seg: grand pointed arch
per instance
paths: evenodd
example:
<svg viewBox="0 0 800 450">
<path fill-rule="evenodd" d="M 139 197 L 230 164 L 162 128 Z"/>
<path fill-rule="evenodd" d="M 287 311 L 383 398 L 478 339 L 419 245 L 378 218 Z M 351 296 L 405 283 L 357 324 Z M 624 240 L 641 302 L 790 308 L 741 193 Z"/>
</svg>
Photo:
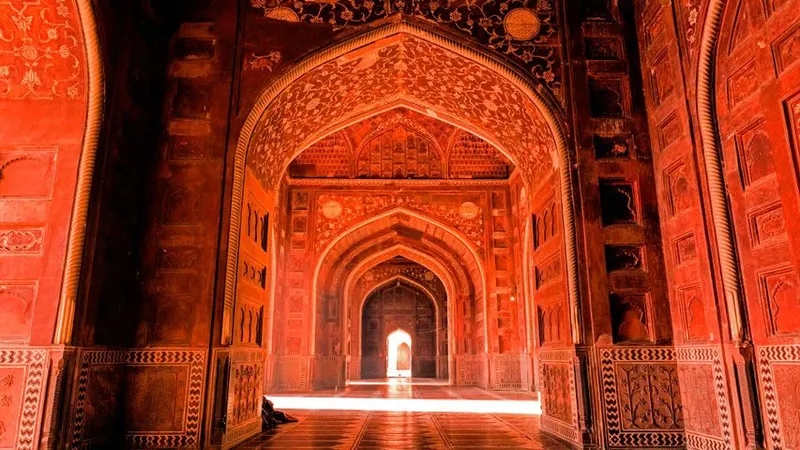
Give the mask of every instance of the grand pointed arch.
<svg viewBox="0 0 800 450">
<path fill-rule="evenodd" d="M 523 172 L 524 184 L 531 185 L 538 170 L 558 170 L 564 220 L 568 286 L 573 342 L 582 342 L 583 336 L 580 326 L 578 299 L 579 295 L 571 159 L 566 142 L 565 125 L 554 104 L 540 85 L 514 66 L 495 55 L 472 48 L 450 35 L 411 18 L 401 16 L 380 26 L 349 36 L 343 41 L 322 49 L 286 71 L 259 96 L 242 128 L 234 157 L 233 178 L 223 314 L 223 342 L 228 339 L 236 288 L 236 278 L 245 172 L 249 161 L 258 161 L 253 170 L 267 190 L 276 190 L 278 181 L 293 158 L 310 145 L 327 135 L 365 118 L 399 106 L 410 108 L 466 130 L 491 143 Z M 330 78 L 344 69 L 354 72 L 359 67 L 370 69 L 373 76 L 382 75 L 380 79 L 403 80 L 400 86 L 392 86 L 389 93 L 376 88 L 390 83 L 366 83 L 357 90 L 345 85 L 346 93 L 336 89 L 323 102 L 305 97 L 310 81 L 332 83 L 312 91 L 325 92 L 342 80 Z M 411 80 L 411 74 L 470 73 L 452 82 L 474 88 L 470 93 L 452 96 L 441 95 L 442 88 L 425 78 Z M 420 66 L 423 61 L 434 59 L 432 55 L 444 55 L 463 64 L 459 72 L 446 64 L 430 65 L 431 72 Z M 393 68 L 380 61 L 380 51 L 392 53 L 385 59 L 395 61 Z M 486 91 L 485 86 L 492 86 L 487 98 L 479 98 L 475 93 Z M 374 80 L 370 77 L 354 76 L 355 81 Z M 323 113 L 314 109 L 321 105 L 327 108 Z M 366 106 L 353 107 L 353 102 L 363 102 Z M 364 102 L 364 96 L 379 100 Z"/>
</svg>

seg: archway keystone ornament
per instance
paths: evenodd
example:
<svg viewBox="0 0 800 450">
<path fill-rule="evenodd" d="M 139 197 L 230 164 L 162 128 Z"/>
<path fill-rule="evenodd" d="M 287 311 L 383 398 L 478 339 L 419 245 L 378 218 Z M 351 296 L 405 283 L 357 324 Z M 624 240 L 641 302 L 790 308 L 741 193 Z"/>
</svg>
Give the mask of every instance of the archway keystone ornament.
<svg viewBox="0 0 800 450">
<path fill-rule="evenodd" d="M 274 190 L 285 169 L 296 156 L 319 139 L 360 120 L 400 106 L 434 117 L 468 131 L 492 144 L 516 165 L 529 189 L 536 187 L 533 183 L 554 168 L 559 171 L 563 210 L 572 336 L 575 344 L 584 340 L 579 317 L 577 256 L 575 244 L 571 165 L 557 106 L 540 94 L 542 87 L 505 62 L 438 33 L 408 17 L 402 17 L 397 21 L 361 33 L 312 55 L 287 71 L 263 92 L 255 104 L 242 129 L 235 156 L 228 258 L 225 297 L 223 343 L 229 339 L 231 312 L 236 286 L 236 274 L 245 164 L 249 166 L 268 190 Z M 487 101 L 497 108 L 486 108 Z M 393 83 L 375 82 L 390 79 Z"/>
</svg>

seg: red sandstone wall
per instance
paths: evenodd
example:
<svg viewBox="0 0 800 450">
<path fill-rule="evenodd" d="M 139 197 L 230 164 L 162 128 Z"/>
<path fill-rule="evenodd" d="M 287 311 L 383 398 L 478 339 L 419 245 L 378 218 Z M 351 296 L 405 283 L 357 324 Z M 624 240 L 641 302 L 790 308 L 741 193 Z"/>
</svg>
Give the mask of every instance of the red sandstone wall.
<svg viewBox="0 0 800 450">
<path fill-rule="evenodd" d="M 0 190 L 0 348 L 0 396 L 6 404 L 0 410 L 0 448 L 33 448 L 38 445 L 43 416 L 44 394 L 48 386 L 51 361 L 60 359 L 58 351 L 45 348 L 53 342 L 62 282 L 65 256 L 87 109 L 87 72 L 82 31 L 75 1 L 48 0 L 39 2 L 3 2 L 0 6 L 0 28 L 4 30 L 0 45 Z"/>
<path fill-rule="evenodd" d="M 653 162 L 656 174 L 662 232 L 675 343 L 684 409 L 684 418 L 688 439 L 696 445 L 711 445 L 724 440 L 725 433 L 731 433 L 731 418 L 722 413 L 733 404 L 728 392 L 714 381 L 722 372 L 722 349 L 720 345 L 726 335 L 725 306 L 716 295 L 716 286 L 709 275 L 712 271 L 706 216 L 703 212 L 702 181 L 698 163 L 700 157 L 694 145 L 684 82 L 689 80 L 687 61 L 681 58 L 679 43 L 671 8 L 654 4 L 637 12 L 645 91 L 654 152 Z"/>
<path fill-rule="evenodd" d="M 762 3 L 744 0 L 726 5 L 718 44 L 716 75 L 716 107 L 727 191 L 729 198 L 741 273 L 742 291 L 750 335 L 758 362 L 759 392 L 765 441 L 774 448 L 791 448 L 800 445 L 800 431 L 796 425 L 800 407 L 796 386 L 800 376 L 800 358 L 797 353 L 800 336 L 798 297 L 800 286 L 798 271 L 800 244 L 800 195 L 798 191 L 798 116 L 800 112 L 800 72 L 796 63 L 800 54 L 795 48 L 800 37 L 797 19 L 800 12 L 800 2 L 792 1 Z M 752 426 L 748 423 L 750 411 L 745 409 L 745 433 L 752 434 Z M 743 399 L 744 409 L 749 407 L 749 400 Z"/>
<path fill-rule="evenodd" d="M 562 311 L 566 327 L 558 331 L 558 310 L 565 300 L 543 293 L 554 302 L 538 302 L 539 334 L 545 348 L 538 350 L 543 384 L 544 428 L 574 442 L 593 442 L 613 448 L 681 445 L 683 426 L 675 356 L 668 345 L 672 342 L 670 310 L 666 295 L 657 213 L 657 203 L 639 78 L 634 70 L 638 64 L 631 5 L 587 0 L 578 8 L 567 8 L 565 18 L 570 35 L 568 52 L 572 55 L 572 77 L 570 110 L 577 166 L 575 210 L 581 290 L 580 321 L 574 319 L 569 308 Z M 561 270 L 546 240 L 534 253 L 536 283 L 558 277 Z M 539 221 L 554 216 L 548 203 L 533 206 L 536 226 L 540 229 Z M 548 349 L 547 339 L 573 344 L 578 339 L 587 346 Z M 591 435 L 588 421 L 603 421 L 603 432 Z M 662 386 L 658 393 L 645 388 L 648 379 Z M 534 202 L 555 198 L 555 194 L 534 196 Z"/>
</svg>

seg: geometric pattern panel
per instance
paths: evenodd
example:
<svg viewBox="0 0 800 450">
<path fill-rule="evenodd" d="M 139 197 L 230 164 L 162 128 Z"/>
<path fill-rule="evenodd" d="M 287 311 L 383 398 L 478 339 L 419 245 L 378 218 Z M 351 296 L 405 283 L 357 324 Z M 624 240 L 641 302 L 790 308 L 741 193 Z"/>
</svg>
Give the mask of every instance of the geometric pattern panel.
<svg viewBox="0 0 800 450">
<path fill-rule="evenodd" d="M 199 443 L 200 424 L 205 365 L 205 352 L 179 349 L 155 349 L 151 350 L 89 350 L 81 353 L 79 375 L 73 421 L 72 442 L 74 447 L 92 446 L 91 440 L 98 436 L 88 435 L 98 427 L 95 416 L 98 407 L 106 415 L 116 414 L 116 402 L 123 375 L 136 391 L 127 393 L 124 405 L 126 434 L 125 438 L 128 445 L 135 448 L 158 448 L 197 447 Z M 105 403 L 113 399 L 112 404 Z"/>
<path fill-rule="evenodd" d="M 774 346 L 764 346 L 757 349 L 759 358 L 760 374 L 763 392 L 763 403 L 767 421 L 767 435 L 772 444 L 772 448 L 779 449 L 797 448 L 800 443 L 800 384 L 800 345 L 776 345 Z"/>
<path fill-rule="evenodd" d="M 732 432 L 731 413 L 727 392 L 727 383 L 723 367 L 721 350 L 717 347 L 680 347 L 675 350 L 679 368 L 685 415 L 687 447 L 695 448 L 727 450 L 732 448 Z"/>
<path fill-rule="evenodd" d="M 32 349 L 1 349 L 0 354 L 0 426 L 0 448 L 12 448 L 25 450 L 37 448 L 37 438 L 39 415 L 44 397 L 44 385 L 46 373 L 47 355 L 46 350 Z"/>
<path fill-rule="evenodd" d="M 437 179 L 443 177 L 443 168 L 444 162 L 435 145 L 425 137 L 404 127 L 398 127 L 373 138 L 363 146 L 357 160 L 357 177 L 362 178 L 428 178 Z"/>
<path fill-rule="evenodd" d="M 351 154 L 347 137 L 342 133 L 335 133 L 309 146 L 291 163 L 289 171 L 292 177 L 303 178 L 311 177 L 344 178 L 349 178 L 351 174 Z"/>
<path fill-rule="evenodd" d="M 607 446 L 617 448 L 659 447 L 680 448 L 685 447 L 685 439 L 683 427 L 683 413 L 674 350 L 665 347 L 600 348 L 600 359 L 607 431 Z"/>
</svg>

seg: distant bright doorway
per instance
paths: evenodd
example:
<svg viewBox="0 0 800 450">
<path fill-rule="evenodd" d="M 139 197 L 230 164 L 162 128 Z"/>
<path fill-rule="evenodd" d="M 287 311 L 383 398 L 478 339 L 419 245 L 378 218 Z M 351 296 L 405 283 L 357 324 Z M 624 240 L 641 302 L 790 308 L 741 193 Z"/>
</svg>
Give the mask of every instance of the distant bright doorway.
<svg viewBox="0 0 800 450">
<path fill-rule="evenodd" d="M 398 329 L 391 333 L 387 338 L 387 353 L 388 357 L 387 372 L 387 377 L 402 377 L 411 378 L 411 365 L 412 357 L 411 352 L 412 346 L 412 342 L 410 334 L 402 329 Z"/>
</svg>

